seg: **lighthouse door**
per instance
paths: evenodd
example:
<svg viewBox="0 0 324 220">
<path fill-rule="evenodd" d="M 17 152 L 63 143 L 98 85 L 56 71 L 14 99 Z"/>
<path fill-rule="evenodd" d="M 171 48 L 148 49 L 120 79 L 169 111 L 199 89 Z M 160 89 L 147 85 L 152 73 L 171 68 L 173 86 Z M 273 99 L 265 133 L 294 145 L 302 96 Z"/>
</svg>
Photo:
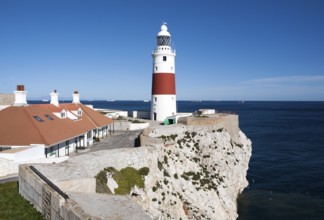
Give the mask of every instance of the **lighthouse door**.
<svg viewBox="0 0 324 220">
<path fill-rule="evenodd" d="M 157 115 L 154 111 L 154 121 L 156 121 Z"/>
</svg>

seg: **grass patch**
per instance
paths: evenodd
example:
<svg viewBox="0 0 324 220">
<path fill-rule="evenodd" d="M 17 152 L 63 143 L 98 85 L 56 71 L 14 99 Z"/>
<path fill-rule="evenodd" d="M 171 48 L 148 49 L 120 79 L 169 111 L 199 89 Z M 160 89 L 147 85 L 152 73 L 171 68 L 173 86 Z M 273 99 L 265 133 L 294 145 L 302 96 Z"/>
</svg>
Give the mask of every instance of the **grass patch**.
<svg viewBox="0 0 324 220">
<path fill-rule="evenodd" d="M 8 182 L 10 183 L 6 183 L 0 184 L 0 219 L 26 219 L 36 220 L 40 219 L 40 220 L 44 219 L 41 213 L 37 212 L 37 210 L 26 200 L 19 194 L 18 189 L 18 182 Z"/>
<path fill-rule="evenodd" d="M 107 175 L 106 171 L 102 170 L 104 171 L 101 171 L 97 174 L 95 178 L 96 178 L 96 192 L 99 193 L 112 194 L 112 193 L 108 187 L 107 184 Z"/>
<path fill-rule="evenodd" d="M 114 179 L 117 183 L 119 187 L 115 189 L 115 194 L 124 195 L 126 195 L 130 193 L 131 188 L 135 186 L 136 185 L 140 188 L 144 188 L 144 183 L 143 176 L 147 175 L 149 173 L 149 169 L 148 167 L 144 167 L 139 170 L 137 170 L 131 167 L 127 167 L 118 171 L 114 168 L 112 167 L 108 167 L 98 173 L 96 177 L 96 186 L 96 192 L 101 192 L 97 190 L 98 189 L 106 188 L 102 185 L 108 186 L 106 185 L 107 181 L 106 174 L 108 172 L 112 173 Z M 108 190 L 110 189 L 107 186 Z M 106 193 L 108 192 L 103 192 Z"/>
</svg>

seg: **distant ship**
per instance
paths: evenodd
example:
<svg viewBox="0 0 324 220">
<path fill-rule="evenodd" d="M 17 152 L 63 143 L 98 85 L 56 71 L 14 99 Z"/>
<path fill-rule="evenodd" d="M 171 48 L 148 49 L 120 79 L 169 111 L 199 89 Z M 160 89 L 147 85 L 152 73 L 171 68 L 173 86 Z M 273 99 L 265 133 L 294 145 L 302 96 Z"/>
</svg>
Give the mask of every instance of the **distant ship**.
<svg viewBox="0 0 324 220">
<path fill-rule="evenodd" d="M 107 102 L 114 102 L 116 100 L 113 99 L 111 100 L 107 100 Z"/>
<path fill-rule="evenodd" d="M 42 102 L 48 102 L 50 100 L 46 99 L 42 99 Z"/>
<path fill-rule="evenodd" d="M 150 100 L 143 100 L 143 102 L 150 102 Z"/>
</svg>

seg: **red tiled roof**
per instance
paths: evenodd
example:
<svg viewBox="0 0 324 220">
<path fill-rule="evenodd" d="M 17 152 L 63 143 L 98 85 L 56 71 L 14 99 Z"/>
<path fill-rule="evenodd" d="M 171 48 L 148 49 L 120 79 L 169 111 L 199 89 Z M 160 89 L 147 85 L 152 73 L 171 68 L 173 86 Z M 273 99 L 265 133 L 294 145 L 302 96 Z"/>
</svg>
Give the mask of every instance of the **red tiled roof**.
<svg viewBox="0 0 324 220">
<path fill-rule="evenodd" d="M 112 120 L 90 108 L 80 104 L 70 104 L 63 104 L 58 107 L 50 104 L 44 104 L 24 106 L 12 106 L 0 111 L 0 146 L 26 146 L 32 144 L 45 144 L 47 147 L 64 141 L 83 134 L 95 128 L 102 127 L 111 124 Z M 77 116 L 79 120 L 72 120 L 68 118 L 61 119 L 54 115 L 53 112 L 59 112 L 63 109 L 71 111 L 79 110 L 77 109 L 81 108 L 83 112 L 82 116 Z M 44 121 L 40 122 L 33 117 L 37 116 Z M 55 120 L 48 119 L 45 115 L 48 115 Z"/>
</svg>

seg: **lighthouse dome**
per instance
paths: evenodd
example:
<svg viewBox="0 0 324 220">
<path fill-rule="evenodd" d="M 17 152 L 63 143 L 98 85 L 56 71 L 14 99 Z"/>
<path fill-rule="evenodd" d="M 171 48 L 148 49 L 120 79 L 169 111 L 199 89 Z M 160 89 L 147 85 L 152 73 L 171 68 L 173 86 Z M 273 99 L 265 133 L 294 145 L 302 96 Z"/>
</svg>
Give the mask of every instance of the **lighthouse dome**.
<svg viewBox="0 0 324 220">
<path fill-rule="evenodd" d="M 170 33 L 167 31 L 168 29 L 166 25 L 166 23 L 163 23 L 161 27 L 161 30 L 158 34 L 158 36 L 170 36 Z"/>
</svg>

